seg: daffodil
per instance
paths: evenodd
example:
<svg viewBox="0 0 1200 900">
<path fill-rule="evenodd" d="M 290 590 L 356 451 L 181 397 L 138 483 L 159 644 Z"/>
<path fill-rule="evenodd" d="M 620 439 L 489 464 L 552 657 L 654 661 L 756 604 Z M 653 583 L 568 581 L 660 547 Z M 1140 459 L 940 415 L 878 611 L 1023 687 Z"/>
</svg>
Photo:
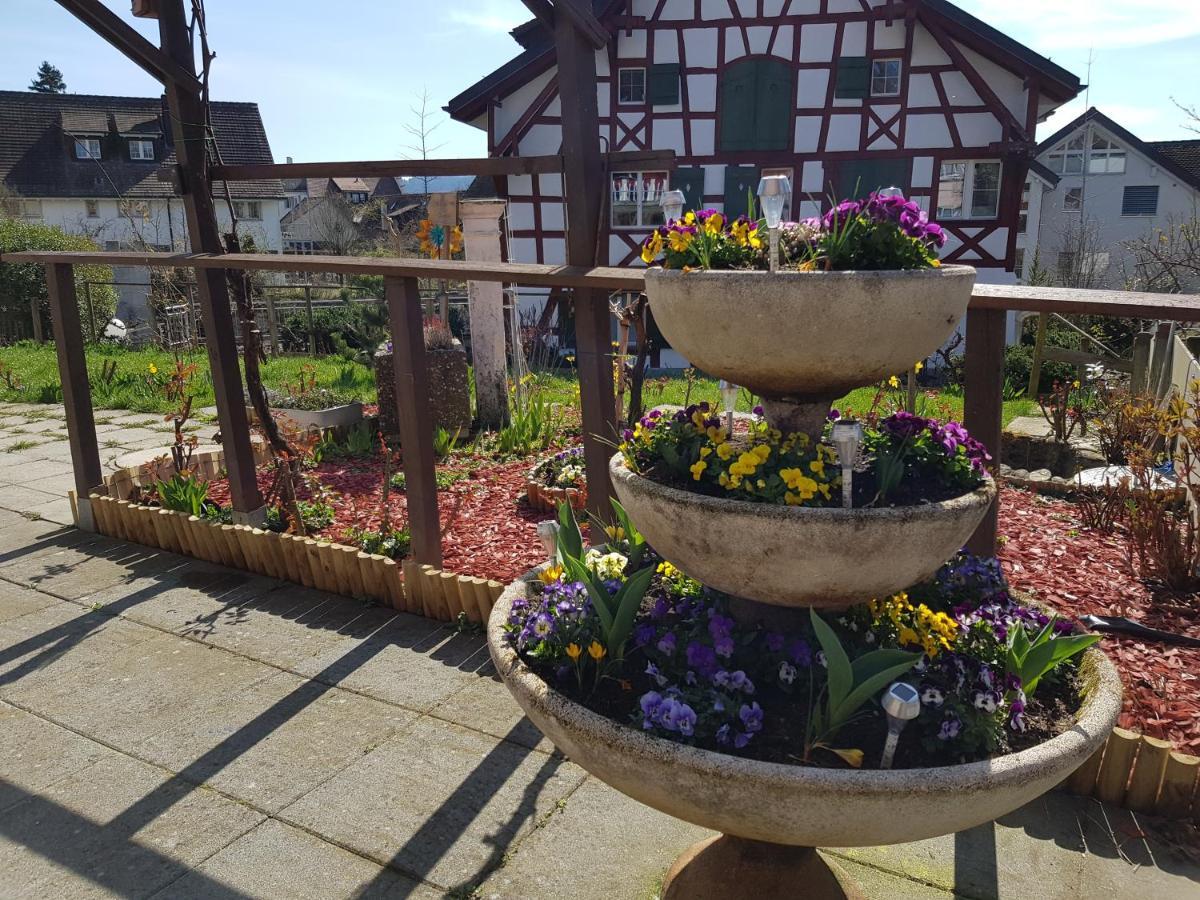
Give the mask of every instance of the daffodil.
<svg viewBox="0 0 1200 900">
<path fill-rule="evenodd" d="M 888 382 L 889 386 L 895 389 L 900 387 L 900 382 L 898 378 L 894 375 L 889 377 Z"/>
<path fill-rule="evenodd" d="M 157 366 L 153 363 L 148 364 L 148 372 L 152 375 L 156 375 L 159 371 Z"/>
</svg>

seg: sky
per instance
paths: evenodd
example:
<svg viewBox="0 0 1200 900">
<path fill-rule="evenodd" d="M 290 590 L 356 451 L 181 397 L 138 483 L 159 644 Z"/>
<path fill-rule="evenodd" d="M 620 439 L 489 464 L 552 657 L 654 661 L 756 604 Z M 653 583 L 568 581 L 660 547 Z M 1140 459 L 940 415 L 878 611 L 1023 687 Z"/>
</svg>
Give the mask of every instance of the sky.
<svg viewBox="0 0 1200 900">
<path fill-rule="evenodd" d="M 450 98 L 513 57 L 520 50 L 507 31 L 529 17 L 520 0 L 454 0 L 444 6 L 412 0 L 352 0 L 335 3 L 312 0 L 207 0 L 210 43 L 217 56 L 212 69 L 213 98 L 258 102 L 276 160 L 315 161 L 419 157 L 412 148 L 422 94 L 428 97 L 431 157 L 468 157 L 486 154 L 484 133 L 450 119 L 441 109 Z M 1090 91 L 1058 112 L 1038 133 L 1043 139 L 1093 104 L 1146 141 L 1194 137 L 1173 101 L 1200 107 L 1200 85 L 1191 73 L 1200 54 L 1200 19 L 1193 0 L 1155 0 L 1154 4 L 1124 0 L 958 0 L 958 5 L 1073 72 L 1090 85 Z M 61 68 L 70 92 L 142 96 L 161 93 L 156 83 L 51 0 L 0 0 L 0 89 L 25 90 L 43 59 Z M 105 0 L 108 6 L 157 44 L 156 22 L 131 18 L 129 0 Z"/>
</svg>

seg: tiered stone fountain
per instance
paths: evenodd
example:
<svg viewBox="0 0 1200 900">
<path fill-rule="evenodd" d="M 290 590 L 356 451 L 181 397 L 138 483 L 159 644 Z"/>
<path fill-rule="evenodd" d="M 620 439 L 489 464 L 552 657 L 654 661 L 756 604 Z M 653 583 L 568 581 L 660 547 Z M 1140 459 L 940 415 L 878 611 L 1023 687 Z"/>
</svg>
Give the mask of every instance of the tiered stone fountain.
<svg viewBox="0 0 1200 900">
<path fill-rule="evenodd" d="M 651 807 L 722 834 L 685 852 L 669 874 L 663 896 L 687 900 L 862 897 L 850 877 L 812 848 L 871 846 L 913 841 L 963 830 L 1002 816 L 1056 786 L 1100 747 L 1116 722 L 1121 693 L 1115 670 L 1101 652 L 1089 650 L 1080 666 L 1087 695 L 1073 728 L 1034 748 L 981 762 L 927 769 L 859 771 L 767 763 L 688 747 L 632 729 L 569 700 L 523 664 L 503 632 L 513 600 L 526 594 L 527 582 L 512 585 L 493 610 L 488 633 L 491 654 L 503 679 L 528 716 L 568 757 L 608 784 Z M 647 292 L 656 321 L 673 346 L 698 367 L 761 395 L 768 419 L 775 427 L 819 439 L 832 401 L 850 389 L 878 381 L 927 357 L 951 334 L 966 311 L 976 274 L 970 267 L 950 266 L 921 271 L 806 273 L 648 271 Z M 777 507 L 709 497 L 663 486 L 628 470 L 618 454 L 609 466 L 616 493 L 640 531 L 659 554 L 702 583 L 765 608 L 841 607 L 894 593 L 932 575 L 965 543 L 996 496 L 994 482 L 950 501 L 905 508 L 858 509 Z"/>
</svg>

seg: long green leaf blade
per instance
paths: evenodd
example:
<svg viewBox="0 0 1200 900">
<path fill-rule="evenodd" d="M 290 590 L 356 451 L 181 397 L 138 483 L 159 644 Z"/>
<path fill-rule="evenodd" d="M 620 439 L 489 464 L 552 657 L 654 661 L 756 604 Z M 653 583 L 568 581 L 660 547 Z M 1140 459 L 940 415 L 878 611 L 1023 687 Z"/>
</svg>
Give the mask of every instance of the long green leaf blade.
<svg viewBox="0 0 1200 900">
<path fill-rule="evenodd" d="M 814 610 L 810 607 L 810 618 L 817 638 L 825 655 L 827 666 L 827 675 L 829 691 L 829 708 L 834 709 L 840 706 L 851 689 L 853 676 L 850 662 L 839 640 L 834 632 Z"/>
<path fill-rule="evenodd" d="M 837 707 L 831 707 L 830 724 L 834 729 L 840 728 L 868 699 L 885 688 L 893 680 L 906 673 L 914 667 L 921 656 L 913 654 L 911 659 L 878 672 L 855 687 Z"/>
</svg>

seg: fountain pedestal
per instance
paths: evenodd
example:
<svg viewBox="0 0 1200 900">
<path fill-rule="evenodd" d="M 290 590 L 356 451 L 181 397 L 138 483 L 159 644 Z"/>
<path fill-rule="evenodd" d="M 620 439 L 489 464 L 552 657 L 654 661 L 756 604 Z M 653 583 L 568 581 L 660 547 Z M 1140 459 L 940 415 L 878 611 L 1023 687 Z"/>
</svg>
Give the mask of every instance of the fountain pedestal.
<svg viewBox="0 0 1200 900">
<path fill-rule="evenodd" d="M 848 873 L 814 848 L 782 845 L 740 838 L 728 835 L 719 835 L 693 845 L 676 860 L 665 879 L 662 892 L 662 900 L 728 900 L 733 897 L 750 897 L 760 900 L 868 900 Z"/>
</svg>

